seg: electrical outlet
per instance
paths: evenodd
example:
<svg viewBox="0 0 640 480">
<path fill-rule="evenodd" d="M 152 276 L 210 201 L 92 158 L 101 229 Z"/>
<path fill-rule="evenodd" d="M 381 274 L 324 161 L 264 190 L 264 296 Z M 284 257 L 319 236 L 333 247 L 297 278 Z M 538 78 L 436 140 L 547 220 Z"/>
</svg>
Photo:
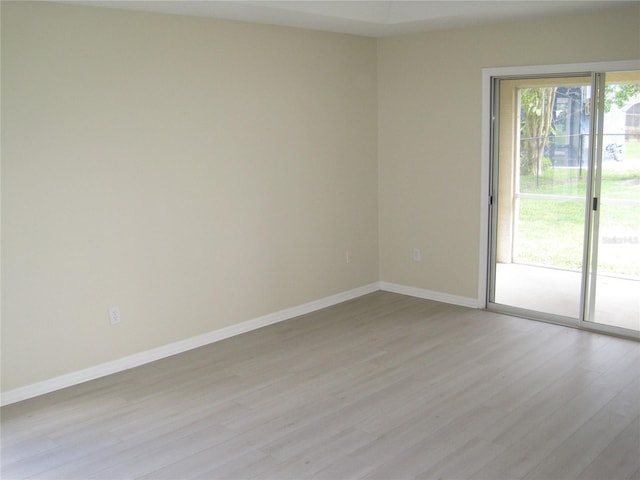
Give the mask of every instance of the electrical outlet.
<svg viewBox="0 0 640 480">
<path fill-rule="evenodd" d="M 413 260 L 416 262 L 420 262 L 421 260 L 421 250 L 418 248 L 413 248 Z"/>
<path fill-rule="evenodd" d="M 347 251 L 345 254 L 345 261 L 348 265 L 349 264 L 352 262 L 352 255 L 350 251 Z"/>
<path fill-rule="evenodd" d="M 115 306 L 113 306 L 108 309 L 109 320 L 112 326 L 120 323 L 121 321 L 121 313 L 119 307 Z"/>
</svg>

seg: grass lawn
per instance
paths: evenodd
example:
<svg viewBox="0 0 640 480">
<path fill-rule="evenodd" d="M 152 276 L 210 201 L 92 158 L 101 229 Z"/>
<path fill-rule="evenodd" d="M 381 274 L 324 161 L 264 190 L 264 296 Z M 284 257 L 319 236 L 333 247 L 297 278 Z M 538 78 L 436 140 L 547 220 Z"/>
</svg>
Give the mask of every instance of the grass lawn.
<svg viewBox="0 0 640 480">
<path fill-rule="evenodd" d="M 640 139 L 635 141 L 630 141 L 625 143 L 624 150 L 624 154 L 626 158 L 631 158 L 640 159 Z"/>
<path fill-rule="evenodd" d="M 640 277 L 640 142 L 628 142 L 625 146 L 625 158 L 622 162 L 606 163 L 603 167 L 601 188 L 599 271 Z M 518 236 L 515 244 L 517 262 L 540 264 L 565 268 L 581 268 L 582 258 L 586 201 L 560 201 L 523 198 L 520 202 L 520 211 L 518 221 Z M 538 180 L 532 175 L 521 177 L 521 192 L 552 195 L 569 195 L 584 198 L 586 193 L 586 182 L 587 172 L 572 168 L 549 168 Z M 636 204 L 607 203 L 607 199 L 618 200 L 634 200 Z"/>
</svg>

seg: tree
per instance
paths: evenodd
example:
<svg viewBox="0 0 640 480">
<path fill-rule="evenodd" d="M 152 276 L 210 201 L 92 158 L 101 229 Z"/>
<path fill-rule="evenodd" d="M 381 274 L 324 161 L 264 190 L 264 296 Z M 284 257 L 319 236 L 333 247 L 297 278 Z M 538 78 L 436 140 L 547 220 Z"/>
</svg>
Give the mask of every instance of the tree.
<svg viewBox="0 0 640 480">
<path fill-rule="evenodd" d="M 520 90 L 521 122 L 521 169 L 537 176 L 542 175 L 544 152 L 549 136 L 552 130 L 552 119 L 556 93 L 556 87 L 544 87 L 542 88 L 525 88 Z"/>
<path fill-rule="evenodd" d="M 543 173 L 544 163 L 544 152 L 548 142 L 549 136 L 553 131 L 553 116 L 555 105 L 556 87 L 533 87 L 520 89 L 521 127 L 521 145 L 520 166 L 522 171 L 527 172 L 538 177 Z M 640 93 L 640 83 L 617 83 L 606 85 L 604 102 L 605 112 L 609 112 L 614 104 L 621 108 L 633 97 Z"/>
<path fill-rule="evenodd" d="M 618 108 L 622 108 L 632 97 L 640 92 L 640 83 L 622 83 L 620 84 L 610 84 L 605 86 L 605 101 L 604 99 L 605 112 L 609 112 L 614 103 Z"/>
</svg>

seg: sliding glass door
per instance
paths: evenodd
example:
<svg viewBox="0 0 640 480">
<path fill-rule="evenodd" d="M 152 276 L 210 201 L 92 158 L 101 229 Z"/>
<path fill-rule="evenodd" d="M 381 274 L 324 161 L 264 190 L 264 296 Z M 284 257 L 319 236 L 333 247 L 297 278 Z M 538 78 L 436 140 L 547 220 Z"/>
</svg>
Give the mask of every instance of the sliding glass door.
<svg viewBox="0 0 640 480">
<path fill-rule="evenodd" d="M 640 71 L 609 72 L 601 76 L 603 87 L 603 104 L 600 110 L 600 128 L 601 147 L 596 158 L 593 196 L 598 199 L 593 214 L 593 245 L 591 263 L 589 306 L 585 320 L 592 323 L 640 331 Z"/>
<path fill-rule="evenodd" d="M 488 304 L 493 309 L 542 319 L 583 326 L 607 325 L 626 333 L 639 331 L 640 279 L 640 148 L 640 129 L 638 125 L 640 110 L 640 79 L 638 70 L 605 74 L 587 73 L 571 75 L 494 78 L 492 86 L 492 133 L 491 229 Z"/>
</svg>

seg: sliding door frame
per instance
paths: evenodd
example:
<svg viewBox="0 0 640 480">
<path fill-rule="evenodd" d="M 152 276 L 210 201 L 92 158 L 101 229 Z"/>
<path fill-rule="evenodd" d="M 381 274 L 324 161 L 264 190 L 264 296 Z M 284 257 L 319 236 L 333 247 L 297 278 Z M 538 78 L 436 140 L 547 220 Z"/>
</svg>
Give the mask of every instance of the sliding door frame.
<svg viewBox="0 0 640 480">
<path fill-rule="evenodd" d="M 604 73 L 594 72 L 592 78 L 591 112 L 596 112 L 590 125 L 590 138 L 591 146 L 589 150 L 589 182 L 587 186 L 587 195 L 588 201 L 592 202 L 586 213 L 585 223 L 588 229 L 585 239 L 585 245 L 583 263 L 585 270 L 582 281 L 581 296 L 582 303 L 579 318 L 580 326 L 584 328 L 589 327 L 594 316 L 595 300 L 593 293 L 596 284 L 597 272 L 597 248 L 594 250 L 594 239 L 598 239 L 599 231 L 599 208 L 595 211 L 593 206 L 594 198 L 600 198 L 600 189 L 602 170 L 602 144 L 604 121 Z"/>
<path fill-rule="evenodd" d="M 479 308 L 488 308 L 490 295 L 489 288 L 489 277 L 492 268 L 491 241 L 491 202 L 495 192 L 491 191 L 493 182 L 492 175 L 493 142 L 491 136 L 495 130 L 491 124 L 499 120 L 493 116 L 494 88 L 494 78 L 522 77 L 585 76 L 592 76 L 592 84 L 599 84 L 598 74 L 610 71 L 640 70 L 640 60 L 627 61 L 512 67 L 488 68 L 482 70 L 482 141 L 480 201 L 481 213 L 480 249 L 479 254 L 478 303 Z M 587 321 L 590 311 L 588 303 L 591 275 L 590 262 L 584 264 L 584 269 L 589 269 L 588 273 L 583 275 L 582 296 L 583 302 L 580 309 L 580 314 L 577 320 L 570 318 L 525 311 L 501 305 L 500 312 L 528 317 L 534 319 L 594 331 L 634 338 L 640 338 L 640 332 L 631 332 L 626 329 Z M 591 260 L 593 232 L 584 238 L 588 243 L 585 247 L 585 260 Z M 601 145 L 596 144 L 592 150 L 590 161 L 592 165 L 597 159 L 597 150 L 601 150 Z M 592 126 L 592 134 L 599 133 L 593 129 L 602 127 L 602 121 L 593 121 Z M 588 187 L 588 202 L 593 197 L 593 180 Z M 593 213 L 591 208 L 587 208 L 586 216 L 590 219 Z M 593 91 L 592 102 L 596 102 L 597 96 Z M 595 135 L 592 142 L 599 137 Z"/>
</svg>

